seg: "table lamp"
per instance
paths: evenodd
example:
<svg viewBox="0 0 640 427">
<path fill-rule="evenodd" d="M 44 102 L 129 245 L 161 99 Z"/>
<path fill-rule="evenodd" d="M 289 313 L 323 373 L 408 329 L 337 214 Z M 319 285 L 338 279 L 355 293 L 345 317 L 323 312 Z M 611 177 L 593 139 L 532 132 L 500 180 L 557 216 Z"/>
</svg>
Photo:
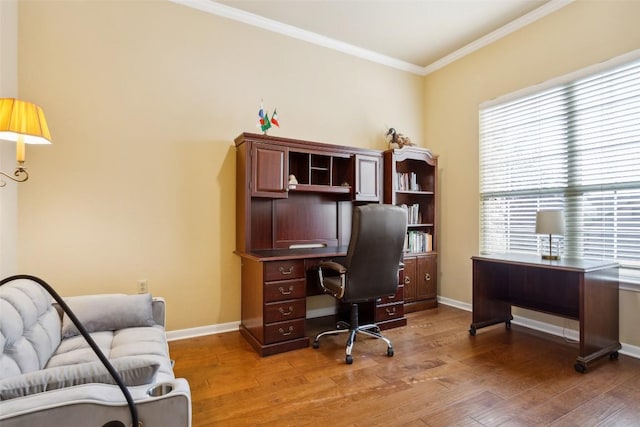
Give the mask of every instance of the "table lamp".
<svg viewBox="0 0 640 427">
<path fill-rule="evenodd" d="M 551 209 L 547 210 L 541 210 L 536 213 L 536 234 L 545 234 L 549 236 L 549 254 L 543 253 L 542 255 L 542 259 L 549 260 L 560 260 L 560 249 L 558 243 L 558 248 L 556 256 L 552 254 L 552 235 L 564 235 L 565 228 L 563 210 L 559 209 Z"/>
<path fill-rule="evenodd" d="M 0 98 L 0 139 L 16 142 L 16 157 L 18 165 L 12 175 L 0 171 L 0 175 L 4 176 L 16 182 L 24 182 L 30 177 L 23 166 L 25 159 L 25 144 L 51 144 L 51 137 L 44 114 L 41 108 L 35 104 L 13 98 Z M 0 187 L 6 186 L 6 182 L 0 179 Z"/>
</svg>

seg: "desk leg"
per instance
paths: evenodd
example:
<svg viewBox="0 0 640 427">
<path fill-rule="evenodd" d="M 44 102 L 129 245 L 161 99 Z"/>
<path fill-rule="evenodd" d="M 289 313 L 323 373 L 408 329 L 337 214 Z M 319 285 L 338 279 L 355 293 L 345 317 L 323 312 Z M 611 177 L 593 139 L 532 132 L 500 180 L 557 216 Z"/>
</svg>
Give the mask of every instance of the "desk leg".
<svg viewBox="0 0 640 427">
<path fill-rule="evenodd" d="M 580 286 L 580 344 L 579 355 L 574 366 L 577 372 L 585 373 L 589 363 L 606 356 L 612 359 L 618 359 L 618 351 L 621 347 L 619 340 L 619 299 L 618 272 L 617 268 L 615 268 L 586 273 Z"/>
<path fill-rule="evenodd" d="M 511 313 L 511 305 L 508 301 L 508 266 L 503 264 L 473 260 L 473 308 L 472 323 L 469 330 L 470 335 L 474 336 L 477 329 L 504 322 L 507 328 L 510 328 L 513 317 Z"/>
</svg>

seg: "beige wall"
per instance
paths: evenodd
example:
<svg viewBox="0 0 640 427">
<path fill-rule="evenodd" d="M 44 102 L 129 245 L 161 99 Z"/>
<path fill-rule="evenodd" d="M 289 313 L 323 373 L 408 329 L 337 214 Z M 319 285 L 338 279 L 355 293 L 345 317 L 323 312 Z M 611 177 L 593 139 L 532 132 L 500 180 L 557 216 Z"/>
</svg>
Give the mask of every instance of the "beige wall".
<svg viewBox="0 0 640 427">
<path fill-rule="evenodd" d="M 239 260 L 233 255 L 235 226 L 235 163 L 232 139 L 242 131 L 253 131 L 257 106 L 262 97 L 268 110 L 277 105 L 283 128 L 271 131 L 275 135 L 383 149 L 382 132 L 392 125 L 440 154 L 440 295 L 461 302 L 471 302 L 470 257 L 478 251 L 478 106 L 481 102 L 532 85 L 640 47 L 640 1 L 594 2 L 579 1 L 429 76 L 422 78 L 167 2 L 20 2 L 19 94 L 42 105 L 50 123 L 55 145 L 28 149 L 27 160 L 33 177 L 19 189 L 19 271 L 40 275 L 67 295 L 97 292 L 135 292 L 137 279 L 147 279 L 152 293 L 168 298 L 170 330 L 239 321 Z M 621 292 L 621 341 L 640 346 L 640 333 L 635 329 L 640 311 L 640 294 Z"/>
<path fill-rule="evenodd" d="M 477 253 L 479 247 L 478 108 L 480 103 L 519 89 L 531 86 L 636 49 L 640 48 L 640 1 L 578 1 L 531 25 L 426 77 L 425 84 L 425 116 L 424 130 L 426 143 L 439 154 L 440 180 L 440 284 L 439 295 L 462 302 L 471 303 L 471 268 L 470 257 Z M 621 341 L 636 346 L 640 345 L 640 294 L 622 291 L 621 296 Z M 544 316 L 544 320 L 555 324 L 557 319 Z M 530 314 L 521 310 L 520 315 Z M 534 318 L 541 319 L 538 315 L 530 315 Z"/>
<path fill-rule="evenodd" d="M 168 329 L 173 330 L 238 321 L 240 317 L 240 270 L 238 257 L 233 254 L 235 238 L 235 151 L 232 140 L 241 132 L 255 132 L 256 115 L 262 97 L 269 112 L 276 106 L 282 128 L 272 130 L 270 134 L 369 148 L 385 149 L 383 133 L 391 125 L 418 140 L 422 139 L 423 78 L 175 4 L 160 0 L 151 2 L 129 1 L 22 1 L 19 6 L 19 85 L 20 95 L 42 105 L 54 138 L 51 146 L 28 149 L 27 158 L 32 177 L 19 191 L 18 259 L 20 271 L 41 276 L 65 295 L 105 292 L 135 293 L 137 279 L 147 279 L 151 292 L 168 300 Z"/>
<path fill-rule="evenodd" d="M 17 0 L 5 0 L 0 2 L 0 97 L 17 97 L 17 50 L 18 38 L 17 17 L 18 13 Z M 0 177 L 7 185 L 0 188 L 0 279 L 17 273 L 17 256 L 16 252 L 17 234 L 18 184 L 13 182 L 8 179 Z M 10 173 L 16 168 L 15 149 L 15 143 L 0 140 L 0 171 Z"/>
</svg>

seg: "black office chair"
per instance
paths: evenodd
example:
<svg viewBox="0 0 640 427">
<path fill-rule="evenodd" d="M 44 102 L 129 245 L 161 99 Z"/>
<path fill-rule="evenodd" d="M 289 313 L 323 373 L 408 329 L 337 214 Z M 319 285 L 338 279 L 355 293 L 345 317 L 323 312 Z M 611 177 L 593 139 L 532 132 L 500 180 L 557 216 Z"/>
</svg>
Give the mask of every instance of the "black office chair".
<svg viewBox="0 0 640 427">
<path fill-rule="evenodd" d="M 391 205 L 371 204 L 354 208 L 350 241 L 344 265 L 332 261 L 320 263 L 318 270 L 320 284 L 323 290 L 343 302 L 350 304 L 350 323 L 338 322 L 337 329 L 323 332 L 317 335 L 313 343 L 313 348 L 319 348 L 319 337 L 349 332 L 349 337 L 346 344 L 346 364 L 354 363 L 351 354 L 357 333 L 383 340 L 387 345 L 387 354 L 390 358 L 394 353 L 391 342 L 381 334 L 379 327 L 375 324 L 358 325 L 358 304 L 396 294 L 399 279 L 398 275 L 407 227 L 407 214 L 405 209 Z"/>
</svg>

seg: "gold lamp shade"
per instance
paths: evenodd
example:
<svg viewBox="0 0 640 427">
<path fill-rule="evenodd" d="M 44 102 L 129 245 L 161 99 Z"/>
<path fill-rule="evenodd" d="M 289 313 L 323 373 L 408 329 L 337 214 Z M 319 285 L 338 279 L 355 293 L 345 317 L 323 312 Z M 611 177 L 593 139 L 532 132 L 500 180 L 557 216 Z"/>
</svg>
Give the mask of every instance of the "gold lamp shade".
<svg viewBox="0 0 640 427">
<path fill-rule="evenodd" d="M 25 144 L 51 144 L 51 135 L 44 114 L 41 108 L 35 104 L 13 98 L 0 98 L 0 139 L 16 142 L 16 157 L 18 165 L 12 176 L 0 171 L 0 175 L 7 177 L 16 182 L 25 182 L 28 178 L 28 174 L 23 166 L 25 158 Z M 5 181 L 0 180 L 0 187 L 6 185 Z"/>
<path fill-rule="evenodd" d="M 0 98 L 0 139 L 3 139 L 17 142 L 21 136 L 25 144 L 51 144 L 51 137 L 44 114 L 41 108 L 35 104 L 13 98 Z"/>
</svg>

